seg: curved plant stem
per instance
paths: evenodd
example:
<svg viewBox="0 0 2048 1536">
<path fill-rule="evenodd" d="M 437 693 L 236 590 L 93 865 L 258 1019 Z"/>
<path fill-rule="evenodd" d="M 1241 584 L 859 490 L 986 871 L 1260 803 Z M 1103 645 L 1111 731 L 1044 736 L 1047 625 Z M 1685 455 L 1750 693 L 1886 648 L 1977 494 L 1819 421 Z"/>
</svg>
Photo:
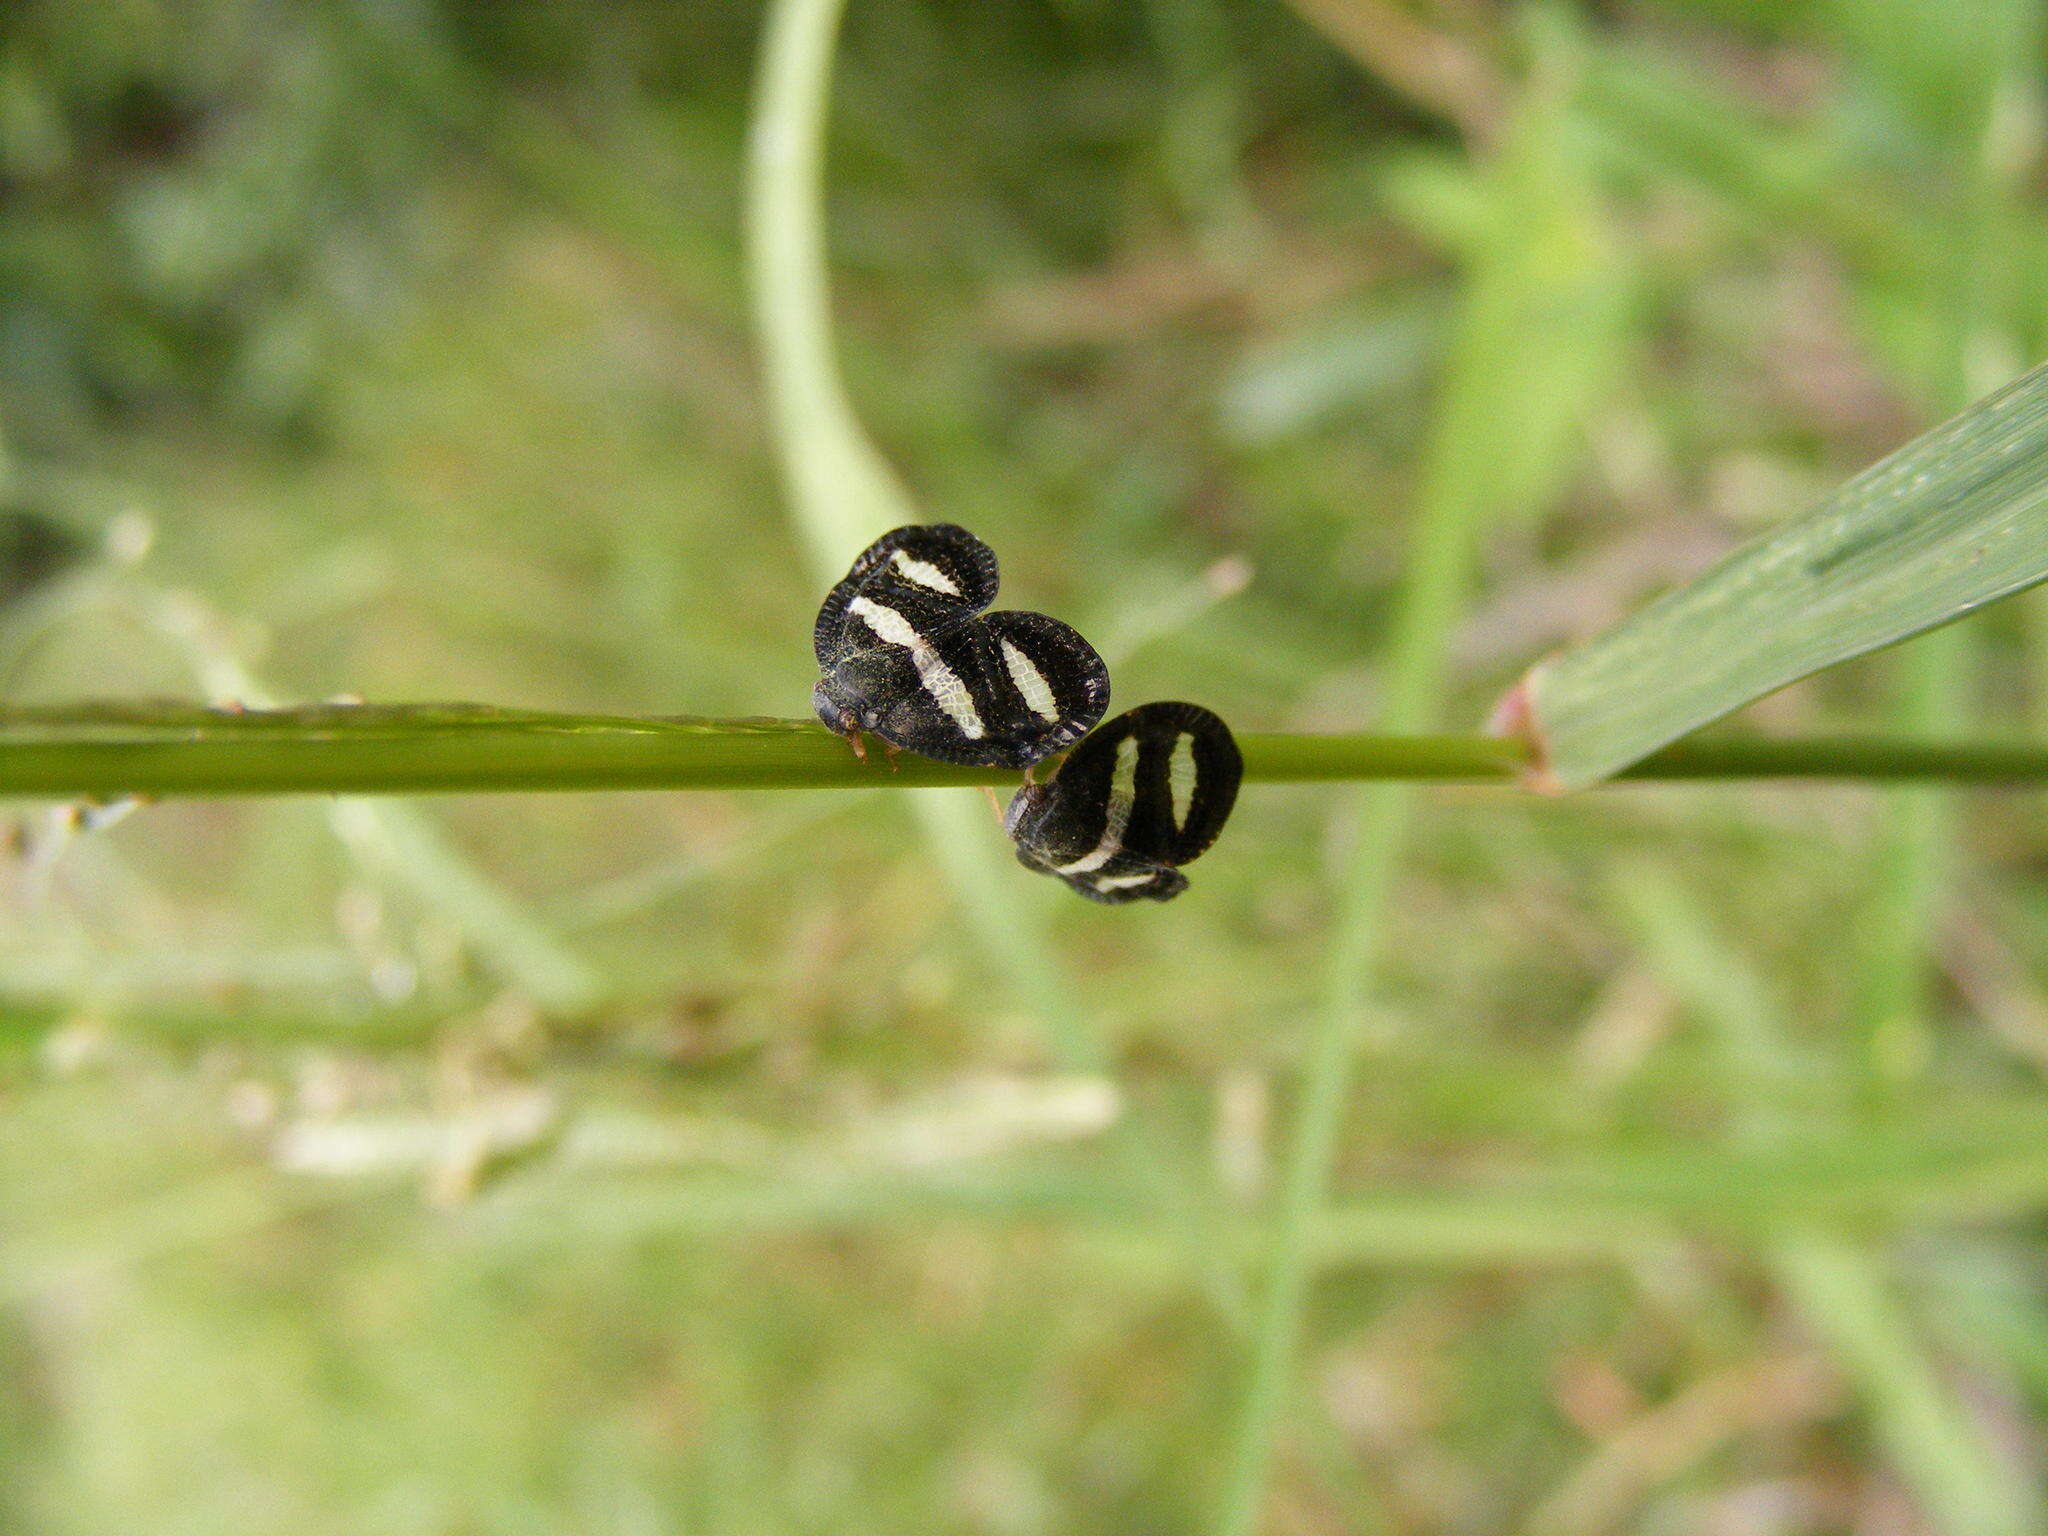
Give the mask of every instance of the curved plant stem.
<svg viewBox="0 0 2048 1536">
<path fill-rule="evenodd" d="M 892 527 L 921 520 L 916 505 L 864 429 L 845 391 L 833 347 L 823 190 L 827 114 L 835 44 L 846 0 L 776 0 L 768 7 L 748 165 L 748 264 L 777 447 L 798 530 L 820 591 L 840 576 L 860 549 Z M 912 796 L 912 808 L 935 858 L 946 872 L 974 938 L 1048 1030 L 1058 1057 L 1071 1070 L 1099 1070 L 1107 1057 L 1106 1043 L 1075 999 L 1036 920 L 1007 899 L 998 872 L 1006 861 L 989 841 L 976 835 L 984 809 L 971 798 L 928 790 Z M 898 784 L 938 785 L 979 782 L 970 778 L 919 775 L 913 770 L 897 774 Z"/>
<path fill-rule="evenodd" d="M 625 790 L 858 789 L 1018 784 L 1016 772 L 948 765 L 906 754 L 891 761 L 876 741 L 858 759 L 845 741 L 810 721 L 548 714 L 456 705 L 314 707 L 232 712 L 192 705 L 106 705 L 0 709 L 0 797 L 54 799 Z M 1629 769 L 1622 778 L 1638 781 L 1804 780 L 2048 784 L 2048 745 L 1991 741 L 1942 742 L 1872 735 L 1830 735 L 1794 738 L 1727 737 L 1679 743 Z M 1251 733 L 1240 736 L 1248 781 L 1259 783 L 1372 782 L 1516 784 L 1528 763 L 1519 742 L 1484 736 L 1409 734 L 1302 735 Z"/>
</svg>

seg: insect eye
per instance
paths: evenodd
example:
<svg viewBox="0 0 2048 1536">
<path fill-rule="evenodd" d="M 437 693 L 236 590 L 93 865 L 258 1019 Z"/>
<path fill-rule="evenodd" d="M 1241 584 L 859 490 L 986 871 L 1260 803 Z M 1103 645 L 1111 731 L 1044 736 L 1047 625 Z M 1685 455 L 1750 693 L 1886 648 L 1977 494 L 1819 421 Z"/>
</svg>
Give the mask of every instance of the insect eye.
<svg viewBox="0 0 2048 1536">
<path fill-rule="evenodd" d="M 1242 756 L 1226 724 L 1209 710 L 1180 701 L 1143 705 L 1104 724 L 1071 752 L 1050 781 L 1022 789 L 1004 818 L 1022 863 L 1059 877 L 1086 898 L 1109 903 L 1172 898 L 1188 884 L 1178 869 L 1210 847 L 1230 814 L 1242 776 Z"/>
</svg>

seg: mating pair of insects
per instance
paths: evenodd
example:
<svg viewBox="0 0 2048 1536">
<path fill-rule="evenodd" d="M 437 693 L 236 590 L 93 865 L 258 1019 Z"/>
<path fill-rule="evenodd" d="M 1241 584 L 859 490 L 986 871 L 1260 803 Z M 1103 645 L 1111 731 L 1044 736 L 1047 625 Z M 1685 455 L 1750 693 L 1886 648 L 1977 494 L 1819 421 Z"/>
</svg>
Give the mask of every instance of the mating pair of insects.
<svg viewBox="0 0 2048 1536">
<path fill-rule="evenodd" d="M 947 763 L 1026 769 L 1026 780 L 1003 818 L 1025 867 L 1057 876 L 1086 897 L 1104 903 L 1170 899 L 1188 886 L 1179 869 L 1211 845 L 1232 809 L 1242 774 L 1241 754 L 1225 722 L 1203 707 L 1178 701 L 1145 704 L 1092 731 L 1111 692 L 1107 670 L 1097 652 L 1072 628 L 1041 613 L 1019 611 L 986 612 L 1000 585 L 996 555 L 957 525 L 899 527 L 865 550 L 823 602 L 813 636 L 822 675 L 812 698 L 819 720 L 859 745 L 861 733 Z M 1079 740 L 1048 781 L 1031 782 L 1030 767 Z"/>
</svg>

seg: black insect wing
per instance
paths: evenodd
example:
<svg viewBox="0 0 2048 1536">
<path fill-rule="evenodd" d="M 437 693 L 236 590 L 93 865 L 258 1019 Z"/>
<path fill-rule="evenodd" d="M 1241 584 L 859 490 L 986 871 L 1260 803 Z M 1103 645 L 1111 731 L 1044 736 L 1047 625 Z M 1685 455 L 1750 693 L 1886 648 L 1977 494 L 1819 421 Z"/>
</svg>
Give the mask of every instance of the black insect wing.
<svg viewBox="0 0 2048 1536">
<path fill-rule="evenodd" d="M 1188 886 L 1178 868 L 1210 847 L 1230 814 L 1242 775 L 1242 757 L 1227 726 L 1211 712 L 1193 704 L 1165 702 L 1142 706 L 1105 724 L 1070 753 L 1050 782 L 1023 787 L 1012 801 L 1004 820 L 1025 866 L 1055 875 L 1088 899 L 1110 904 L 1172 898 Z"/>
<path fill-rule="evenodd" d="M 901 526 L 875 542 L 856 559 L 847 576 L 827 594 L 814 628 L 814 649 L 820 666 L 829 669 L 851 649 L 869 648 L 876 643 L 863 611 L 848 613 L 856 598 L 908 614 L 922 631 L 969 619 L 992 604 L 999 587 L 999 566 L 994 552 L 965 529 L 949 524 Z"/>
<path fill-rule="evenodd" d="M 1107 672 L 1093 648 L 1073 629 L 1042 614 L 1012 611 L 982 614 L 998 586 L 995 556 L 969 533 L 950 524 L 897 529 L 863 553 L 821 609 L 813 640 L 823 672 L 813 703 L 821 721 L 845 735 L 868 730 L 888 742 L 944 762 L 1024 768 L 1081 737 L 1100 718 L 1109 694 Z"/>
</svg>

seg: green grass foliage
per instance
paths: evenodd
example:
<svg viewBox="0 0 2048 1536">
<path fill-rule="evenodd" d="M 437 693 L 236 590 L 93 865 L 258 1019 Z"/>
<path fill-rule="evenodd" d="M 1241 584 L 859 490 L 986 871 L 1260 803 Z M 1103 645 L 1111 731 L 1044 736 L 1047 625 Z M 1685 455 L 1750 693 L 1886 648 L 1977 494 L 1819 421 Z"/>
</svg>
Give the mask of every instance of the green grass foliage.
<svg viewBox="0 0 2048 1536">
<path fill-rule="evenodd" d="M 1441 1533 L 2032 1532 L 2048 1449 L 2048 905 L 2038 801 L 2012 792 L 1657 783 L 1551 802 L 1490 787 L 1248 786 L 1228 834 L 1171 906 L 1103 912 L 1018 869 L 973 789 L 164 802 L 117 820 L 19 802 L 0 820 L 0 1532 L 738 1536 Z M 743 225 L 761 5 L 327 0 L 22 0 L 0 8 L 0 515 L 48 522 L 0 609 L 0 700 L 467 700 L 588 715 L 800 716 L 820 573 L 879 485 L 997 547 L 1010 600 L 1069 618 L 1105 650 L 1122 703 L 1191 696 L 1250 732 L 1470 731 L 1530 663 L 1601 631 L 2048 353 L 2042 38 L 2019 0 L 1488 4 L 1462 0 L 849 0 L 823 163 L 838 366 L 888 482 L 819 473 L 764 374 Z M 1745 720 L 1771 732 L 2048 733 L 2048 609 L 2032 596 L 1776 693 Z"/>
</svg>

